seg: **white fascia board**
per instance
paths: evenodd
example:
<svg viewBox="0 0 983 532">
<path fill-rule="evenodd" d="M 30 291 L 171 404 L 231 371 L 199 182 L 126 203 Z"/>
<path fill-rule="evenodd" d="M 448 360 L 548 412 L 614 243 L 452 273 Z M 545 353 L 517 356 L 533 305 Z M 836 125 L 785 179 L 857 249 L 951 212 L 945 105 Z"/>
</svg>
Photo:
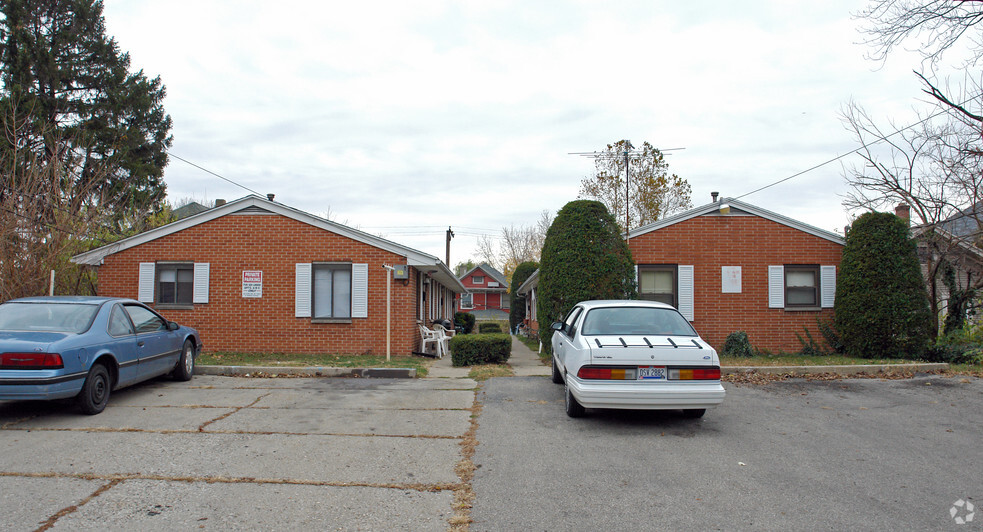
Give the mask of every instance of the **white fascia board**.
<svg viewBox="0 0 983 532">
<path fill-rule="evenodd" d="M 524 295 L 530 292 L 534 287 L 538 285 L 538 279 L 540 270 L 537 269 L 517 288 L 516 293 Z"/>
<path fill-rule="evenodd" d="M 716 212 L 722 204 L 728 204 L 733 209 L 740 210 L 830 241 L 845 246 L 845 238 L 839 235 L 747 203 L 731 198 L 723 198 L 719 201 L 695 208 L 637 228 L 629 232 L 629 237 L 632 238 L 691 219 Z"/>
<path fill-rule="evenodd" d="M 455 293 L 465 293 L 469 291 L 446 265 L 441 261 L 435 257 L 424 254 L 419 254 L 415 256 L 407 256 L 407 264 L 424 272 L 429 272 L 433 278 L 439 282 L 445 287 Z"/>
</svg>

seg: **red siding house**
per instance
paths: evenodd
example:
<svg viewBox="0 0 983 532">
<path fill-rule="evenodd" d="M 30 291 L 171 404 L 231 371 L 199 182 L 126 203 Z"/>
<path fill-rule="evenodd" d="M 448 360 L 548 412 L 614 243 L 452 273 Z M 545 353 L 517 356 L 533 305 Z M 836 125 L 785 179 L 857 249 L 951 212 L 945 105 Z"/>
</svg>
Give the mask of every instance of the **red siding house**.
<svg viewBox="0 0 983 532">
<path fill-rule="evenodd" d="M 818 343 L 824 341 L 817 329 L 817 319 L 832 320 L 837 270 L 845 241 L 841 236 L 737 200 L 725 198 L 630 231 L 628 244 L 636 263 L 640 298 L 662 301 L 676 306 L 710 344 L 720 349 L 729 332 L 745 331 L 756 348 L 777 352 L 797 352 L 803 347 L 796 334 L 806 338 L 806 329 Z"/>
<path fill-rule="evenodd" d="M 504 275 L 487 263 L 482 263 L 458 278 L 468 291 L 461 296 L 459 303 L 459 311 L 471 313 L 482 319 L 508 319 L 509 305 L 508 293 L 509 285 Z"/>
<path fill-rule="evenodd" d="M 409 354 L 420 349 L 419 323 L 429 325 L 434 319 L 453 318 L 455 295 L 466 290 L 445 264 L 434 256 L 257 196 L 248 196 L 74 257 L 73 262 L 98 267 L 98 295 L 135 298 L 152 306 L 169 319 L 198 328 L 207 351 L 223 351 L 361 354 L 387 354 L 387 329 L 392 354 Z M 391 313 L 387 326 L 387 305 Z"/>
</svg>

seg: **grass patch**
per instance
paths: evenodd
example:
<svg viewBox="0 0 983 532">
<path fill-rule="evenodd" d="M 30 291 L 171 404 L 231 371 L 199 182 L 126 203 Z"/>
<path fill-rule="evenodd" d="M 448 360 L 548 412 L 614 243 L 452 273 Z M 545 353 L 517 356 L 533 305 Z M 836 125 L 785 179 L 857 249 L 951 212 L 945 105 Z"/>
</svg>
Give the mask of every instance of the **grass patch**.
<svg viewBox="0 0 983 532">
<path fill-rule="evenodd" d="M 489 365 L 481 365 L 472 367 L 468 376 L 477 381 L 483 381 L 495 377 L 509 377 L 514 375 L 513 369 L 508 364 L 491 364 Z"/>
<path fill-rule="evenodd" d="M 831 365 L 854 365 L 877 364 L 902 364 L 913 363 L 918 361 L 898 359 L 871 359 L 857 358 L 838 355 L 822 356 L 806 356 L 794 354 L 780 354 L 776 355 L 763 355 L 751 357 L 736 357 L 720 356 L 721 366 L 808 366 Z"/>
<path fill-rule="evenodd" d="M 228 352 L 207 352 L 199 355 L 196 364 L 203 365 L 251 366 L 284 367 L 331 367 L 354 368 L 372 367 L 391 368 L 412 368 L 417 370 L 417 377 L 423 377 L 427 375 L 427 369 L 432 363 L 432 359 L 415 356 L 392 356 L 389 362 L 384 355 L 353 355 L 307 354 L 260 353 Z"/>
</svg>

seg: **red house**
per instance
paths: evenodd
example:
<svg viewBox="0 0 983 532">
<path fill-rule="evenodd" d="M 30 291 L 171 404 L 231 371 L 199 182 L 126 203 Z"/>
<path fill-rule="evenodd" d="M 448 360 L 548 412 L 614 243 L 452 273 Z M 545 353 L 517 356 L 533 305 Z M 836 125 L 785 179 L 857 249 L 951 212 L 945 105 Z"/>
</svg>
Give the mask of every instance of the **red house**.
<svg viewBox="0 0 983 532">
<path fill-rule="evenodd" d="M 168 318 L 199 329 L 206 349 L 254 352 L 369 354 L 409 354 L 420 349 L 420 324 L 430 325 L 434 319 L 453 319 L 455 295 L 466 290 L 445 264 L 434 256 L 257 196 L 248 196 L 74 257 L 73 262 L 98 267 L 98 295 L 135 298 L 152 306 Z"/>
<path fill-rule="evenodd" d="M 487 263 L 482 263 L 467 272 L 459 278 L 463 286 L 467 289 L 467 293 L 462 294 L 459 301 L 459 311 L 472 313 L 479 319 L 508 319 L 509 305 L 509 285 L 503 274 Z"/>
<path fill-rule="evenodd" d="M 630 231 L 628 244 L 637 266 L 639 297 L 673 304 L 711 345 L 720 348 L 729 333 L 745 330 L 755 348 L 778 352 L 797 352 L 803 347 L 796 334 L 806 338 L 806 329 L 816 341 L 823 342 L 816 320 L 832 321 L 837 271 L 845 241 L 841 236 L 737 200 L 725 198 Z"/>
</svg>

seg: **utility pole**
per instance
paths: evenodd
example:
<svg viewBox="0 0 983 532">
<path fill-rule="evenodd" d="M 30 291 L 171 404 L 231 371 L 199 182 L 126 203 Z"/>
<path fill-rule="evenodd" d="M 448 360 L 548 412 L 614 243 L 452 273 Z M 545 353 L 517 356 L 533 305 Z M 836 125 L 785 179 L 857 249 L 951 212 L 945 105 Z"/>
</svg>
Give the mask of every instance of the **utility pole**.
<svg viewBox="0 0 983 532">
<path fill-rule="evenodd" d="M 451 239 L 455 236 L 449 225 L 446 234 L 446 250 L 445 263 L 449 269 L 451 268 L 450 261 L 450 245 Z"/>
</svg>

